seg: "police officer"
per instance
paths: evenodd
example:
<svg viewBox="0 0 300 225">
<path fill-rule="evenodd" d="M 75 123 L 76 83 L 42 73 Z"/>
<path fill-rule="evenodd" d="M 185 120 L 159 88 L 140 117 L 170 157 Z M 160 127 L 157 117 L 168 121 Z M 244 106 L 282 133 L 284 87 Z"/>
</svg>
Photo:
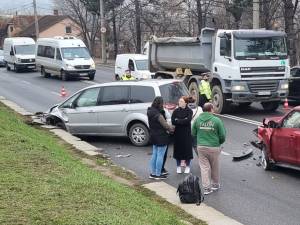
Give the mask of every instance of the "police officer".
<svg viewBox="0 0 300 225">
<path fill-rule="evenodd" d="M 131 74 L 131 72 L 128 68 L 125 72 L 125 73 L 121 78 L 121 80 L 135 80 L 135 79 Z"/>
<path fill-rule="evenodd" d="M 200 98 L 199 101 L 199 106 L 203 107 L 205 103 L 210 102 L 212 97 L 212 94 L 210 84 L 208 80 L 209 78 L 207 74 L 205 74 L 199 85 Z"/>
</svg>

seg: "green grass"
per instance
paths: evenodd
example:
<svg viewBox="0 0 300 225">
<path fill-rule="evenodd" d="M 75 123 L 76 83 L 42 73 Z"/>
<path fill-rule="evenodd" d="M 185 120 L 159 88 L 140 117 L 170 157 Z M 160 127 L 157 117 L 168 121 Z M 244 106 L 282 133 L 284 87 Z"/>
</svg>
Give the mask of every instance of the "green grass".
<svg viewBox="0 0 300 225">
<path fill-rule="evenodd" d="M 22 120 L 4 107 L 0 105 L 0 224 L 28 224 L 33 225 L 50 224 L 94 224 L 117 225 L 121 224 L 138 225 L 154 224 L 159 225 L 172 225 L 181 224 L 180 219 L 174 211 L 168 209 L 141 192 L 120 184 L 98 173 L 82 163 L 79 158 L 73 155 L 67 150 L 65 145 L 59 143 L 58 139 L 48 134 L 48 132 L 37 129 L 24 124 Z"/>
</svg>

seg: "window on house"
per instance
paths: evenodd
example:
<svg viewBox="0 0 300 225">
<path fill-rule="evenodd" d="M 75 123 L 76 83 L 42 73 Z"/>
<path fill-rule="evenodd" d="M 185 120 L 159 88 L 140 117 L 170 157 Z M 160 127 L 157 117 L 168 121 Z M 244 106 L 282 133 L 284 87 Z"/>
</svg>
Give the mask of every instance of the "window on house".
<svg viewBox="0 0 300 225">
<path fill-rule="evenodd" d="M 11 25 L 10 30 L 10 32 L 13 32 L 14 29 Z"/>
<path fill-rule="evenodd" d="M 65 28 L 66 34 L 68 34 L 72 33 L 72 29 L 71 26 L 66 26 Z"/>
</svg>

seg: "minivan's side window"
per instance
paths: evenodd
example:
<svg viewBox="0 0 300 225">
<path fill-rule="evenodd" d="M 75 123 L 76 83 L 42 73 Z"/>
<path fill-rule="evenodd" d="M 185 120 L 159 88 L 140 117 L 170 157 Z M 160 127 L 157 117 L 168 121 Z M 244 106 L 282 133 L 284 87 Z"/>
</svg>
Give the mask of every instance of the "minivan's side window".
<svg viewBox="0 0 300 225">
<path fill-rule="evenodd" d="M 103 87 L 102 90 L 100 104 L 103 105 L 110 105 L 125 104 L 129 103 L 129 87 L 127 86 L 106 86 L 108 87 Z"/>
<path fill-rule="evenodd" d="M 100 90 L 100 88 L 91 88 L 86 90 L 81 94 L 77 100 L 76 105 L 78 107 L 86 107 L 97 106 L 98 104 L 98 98 Z"/>
<path fill-rule="evenodd" d="M 47 46 L 45 48 L 45 57 L 52 58 L 54 59 L 55 49 L 53 47 Z"/>
<path fill-rule="evenodd" d="M 129 59 L 128 68 L 129 70 L 134 71 L 135 70 L 134 65 L 134 64 L 133 60 Z"/>
<path fill-rule="evenodd" d="M 62 60 L 61 54 L 59 49 L 57 47 L 56 49 L 56 60 Z"/>
<path fill-rule="evenodd" d="M 44 57 L 45 50 L 45 46 L 40 45 L 38 46 L 37 55 L 43 57 Z"/>
<path fill-rule="evenodd" d="M 131 86 L 130 103 L 150 103 L 154 100 L 155 96 L 155 93 L 153 87 L 141 86 Z"/>
</svg>

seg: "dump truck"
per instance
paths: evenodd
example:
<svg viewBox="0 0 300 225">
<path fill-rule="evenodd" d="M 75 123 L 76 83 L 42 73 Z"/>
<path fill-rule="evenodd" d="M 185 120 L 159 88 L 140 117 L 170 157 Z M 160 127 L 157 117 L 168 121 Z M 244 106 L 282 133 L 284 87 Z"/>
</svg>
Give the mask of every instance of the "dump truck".
<svg viewBox="0 0 300 225">
<path fill-rule="evenodd" d="M 288 93 L 288 80 L 290 73 L 289 61 L 287 52 L 286 35 L 284 32 L 278 31 L 254 29 L 242 30 L 217 30 L 209 28 L 202 29 L 200 37 L 170 37 L 158 38 L 153 36 L 149 42 L 148 54 L 150 71 L 154 74 L 154 78 L 161 79 L 169 79 L 171 78 L 182 79 L 192 95 L 199 101 L 199 92 L 198 87 L 204 74 L 208 74 L 210 78 L 210 82 L 212 90 L 212 102 L 217 113 L 227 113 L 233 103 L 244 107 L 249 105 L 253 102 L 260 102 L 263 108 L 268 111 L 275 111 L 278 107 L 281 101 L 287 97 Z"/>
</svg>

